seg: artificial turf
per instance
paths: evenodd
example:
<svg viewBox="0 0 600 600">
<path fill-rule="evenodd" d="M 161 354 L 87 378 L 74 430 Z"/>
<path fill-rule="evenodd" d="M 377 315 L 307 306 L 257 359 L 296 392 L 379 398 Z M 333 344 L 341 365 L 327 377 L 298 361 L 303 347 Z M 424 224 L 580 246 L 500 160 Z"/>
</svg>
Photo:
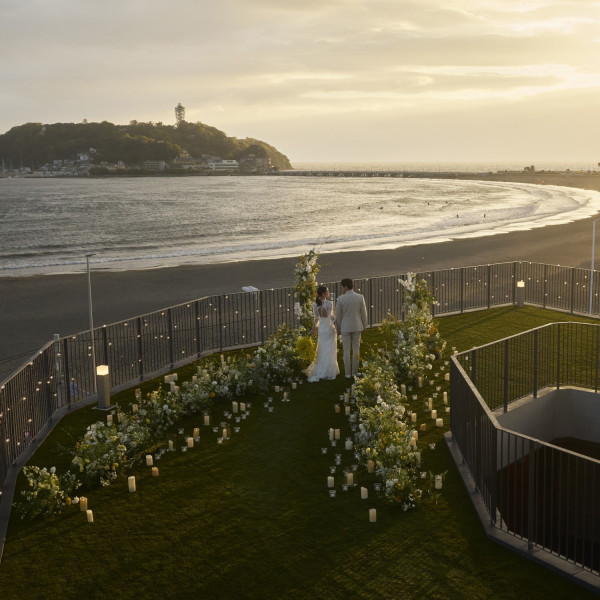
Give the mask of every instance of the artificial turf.
<svg viewBox="0 0 600 600">
<path fill-rule="evenodd" d="M 187 417 L 172 430 L 176 450 L 159 459 L 160 477 L 154 479 L 145 465 L 136 466 L 137 492 L 129 494 L 125 475 L 112 486 L 84 491 L 95 518 L 91 525 L 77 506 L 67 507 L 60 516 L 25 523 L 12 515 L 0 571 L 0 599 L 27 598 L 295 598 L 472 598 L 591 598 L 595 596 L 562 577 L 487 540 L 443 440 L 444 429 L 431 427 L 419 437 L 424 472 L 447 473 L 442 491 L 426 496 L 418 508 L 406 512 L 375 497 L 373 476 L 358 468 L 358 485 L 345 493 L 341 488 L 341 469 L 357 462 L 352 452 L 343 450 L 343 439 L 351 434 L 347 417 L 332 408 L 348 385 L 342 375 L 334 381 L 300 385 L 287 403 L 273 392 L 273 413 L 264 408 L 265 397 L 252 397 L 250 415 L 227 443 L 217 444 L 212 428 L 201 426 L 201 417 Z M 463 350 L 557 320 L 588 320 L 539 309 L 510 307 L 438 319 L 439 328 L 448 345 Z M 87 407 L 65 417 L 29 463 L 65 470 L 69 463 L 68 451 L 99 413 Z M 434 384 L 409 393 L 409 407 L 424 416 L 423 403 L 438 387 L 449 390 L 441 371 Z M 329 498 L 326 480 L 336 452 L 344 457 L 336 473 L 336 498 Z M 195 425 L 201 427 L 201 441 L 183 454 L 181 428 L 189 435 Z M 363 339 L 363 354 L 385 341 L 377 330 L 368 330 Z M 329 446 L 328 428 L 342 429 L 341 446 Z M 135 401 L 132 389 L 112 397 L 124 407 Z M 222 420 L 226 404 L 213 408 L 213 423 Z M 192 376 L 194 366 L 178 370 L 180 380 Z M 377 508 L 377 523 L 369 523 L 368 508 Z M 446 418 L 439 392 L 433 406 Z M 369 488 L 369 500 L 360 500 L 360 486 Z M 156 379 L 141 386 L 144 392 L 158 387 Z"/>
</svg>

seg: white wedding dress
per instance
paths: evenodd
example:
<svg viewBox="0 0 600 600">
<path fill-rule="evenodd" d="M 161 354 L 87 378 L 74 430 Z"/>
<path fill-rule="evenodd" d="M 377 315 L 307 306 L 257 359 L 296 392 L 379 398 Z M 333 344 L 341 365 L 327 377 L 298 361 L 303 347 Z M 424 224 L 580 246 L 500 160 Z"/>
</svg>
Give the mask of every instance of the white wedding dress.
<svg viewBox="0 0 600 600">
<path fill-rule="evenodd" d="M 317 351 L 315 360 L 308 368 L 306 372 L 309 382 L 315 382 L 321 379 L 334 379 L 340 373 L 337 361 L 337 334 L 334 322 L 334 306 L 332 300 L 324 300 L 321 306 L 313 302 L 313 311 L 318 333 Z"/>
</svg>

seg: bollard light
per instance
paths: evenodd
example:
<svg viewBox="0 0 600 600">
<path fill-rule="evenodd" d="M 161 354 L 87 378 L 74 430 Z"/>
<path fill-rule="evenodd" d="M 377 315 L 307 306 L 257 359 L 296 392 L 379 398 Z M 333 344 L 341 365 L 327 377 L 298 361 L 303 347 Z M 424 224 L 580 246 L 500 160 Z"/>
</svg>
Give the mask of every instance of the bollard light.
<svg viewBox="0 0 600 600">
<path fill-rule="evenodd" d="M 525 291 L 525 282 L 522 280 L 518 281 L 517 280 L 516 299 L 516 303 L 517 307 L 523 307 L 524 305 Z"/>
<path fill-rule="evenodd" d="M 104 410 L 110 408 L 110 382 L 109 367 L 106 365 L 98 365 L 96 369 L 96 379 L 98 403 L 98 408 Z"/>
</svg>

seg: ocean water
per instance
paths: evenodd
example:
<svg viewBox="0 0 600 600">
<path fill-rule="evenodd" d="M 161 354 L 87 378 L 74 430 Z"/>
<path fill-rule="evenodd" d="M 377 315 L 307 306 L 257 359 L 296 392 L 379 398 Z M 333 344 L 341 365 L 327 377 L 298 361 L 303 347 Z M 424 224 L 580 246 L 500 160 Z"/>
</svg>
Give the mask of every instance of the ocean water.
<svg viewBox="0 0 600 600">
<path fill-rule="evenodd" d="M 585 218 L 600 211 L 600 193 L 571 188 L 490 182 L 429 179 L 313 177 L 222 177 L 75 179 L 0 179 L 0 276 L 21 276 L 51 273 L 80 272 L 85 267 L 85 252 L 96 253 L 91 259 L 94 269 L 122 270 L 296 256 L 316 245 L 324 252 L 391 248 L 535 228 Z"/>
</svg>

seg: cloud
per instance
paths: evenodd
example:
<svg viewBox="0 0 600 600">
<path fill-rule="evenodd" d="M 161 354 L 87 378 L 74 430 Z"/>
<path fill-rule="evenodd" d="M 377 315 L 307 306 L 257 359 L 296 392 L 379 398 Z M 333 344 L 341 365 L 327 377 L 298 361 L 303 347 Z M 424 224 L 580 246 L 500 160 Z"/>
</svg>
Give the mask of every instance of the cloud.
<svg viewBox="0 0 600 600">
<path fill-rule="evenodd" d="M 410 132 L 413 122 L 430 123 L 434 114 L 437 126 L 449 131 L 477 113 L 491 119 L 491 105 L 501 115 L 525 115 L 556 101 L 577 103 L 600 92 L 599 3 L 562 0 L 413 0 L 255 0 L 224 0 L 202 4 L 195 0 L 97 1 L 87 0 L 4 0 L 0 32 L 0 43 L 10 59 L 0 63 L 0 132 L 27 121 L 130 120 L 174 121 L 173 108 L 178 101 L 186 106 L 188 119 L 210 123 L 234 135 L 281 139 L 280 131 L 288 131 L 292 139 L 283 141 L 291 156 L 310 146 L 333 153 L 337 141 L 323 138 L 335 128 L 340 155 L 349 151 L 343 129 L 360 128 L 363 151 L 383 145 L 378 142 L 389 138 L 385 119 L 402 122 Z M 469 143 L 494 151 L 498 148 L 484 138 Z M 556 153 L 566 146 L 556 141 Z"/>
</svg>

